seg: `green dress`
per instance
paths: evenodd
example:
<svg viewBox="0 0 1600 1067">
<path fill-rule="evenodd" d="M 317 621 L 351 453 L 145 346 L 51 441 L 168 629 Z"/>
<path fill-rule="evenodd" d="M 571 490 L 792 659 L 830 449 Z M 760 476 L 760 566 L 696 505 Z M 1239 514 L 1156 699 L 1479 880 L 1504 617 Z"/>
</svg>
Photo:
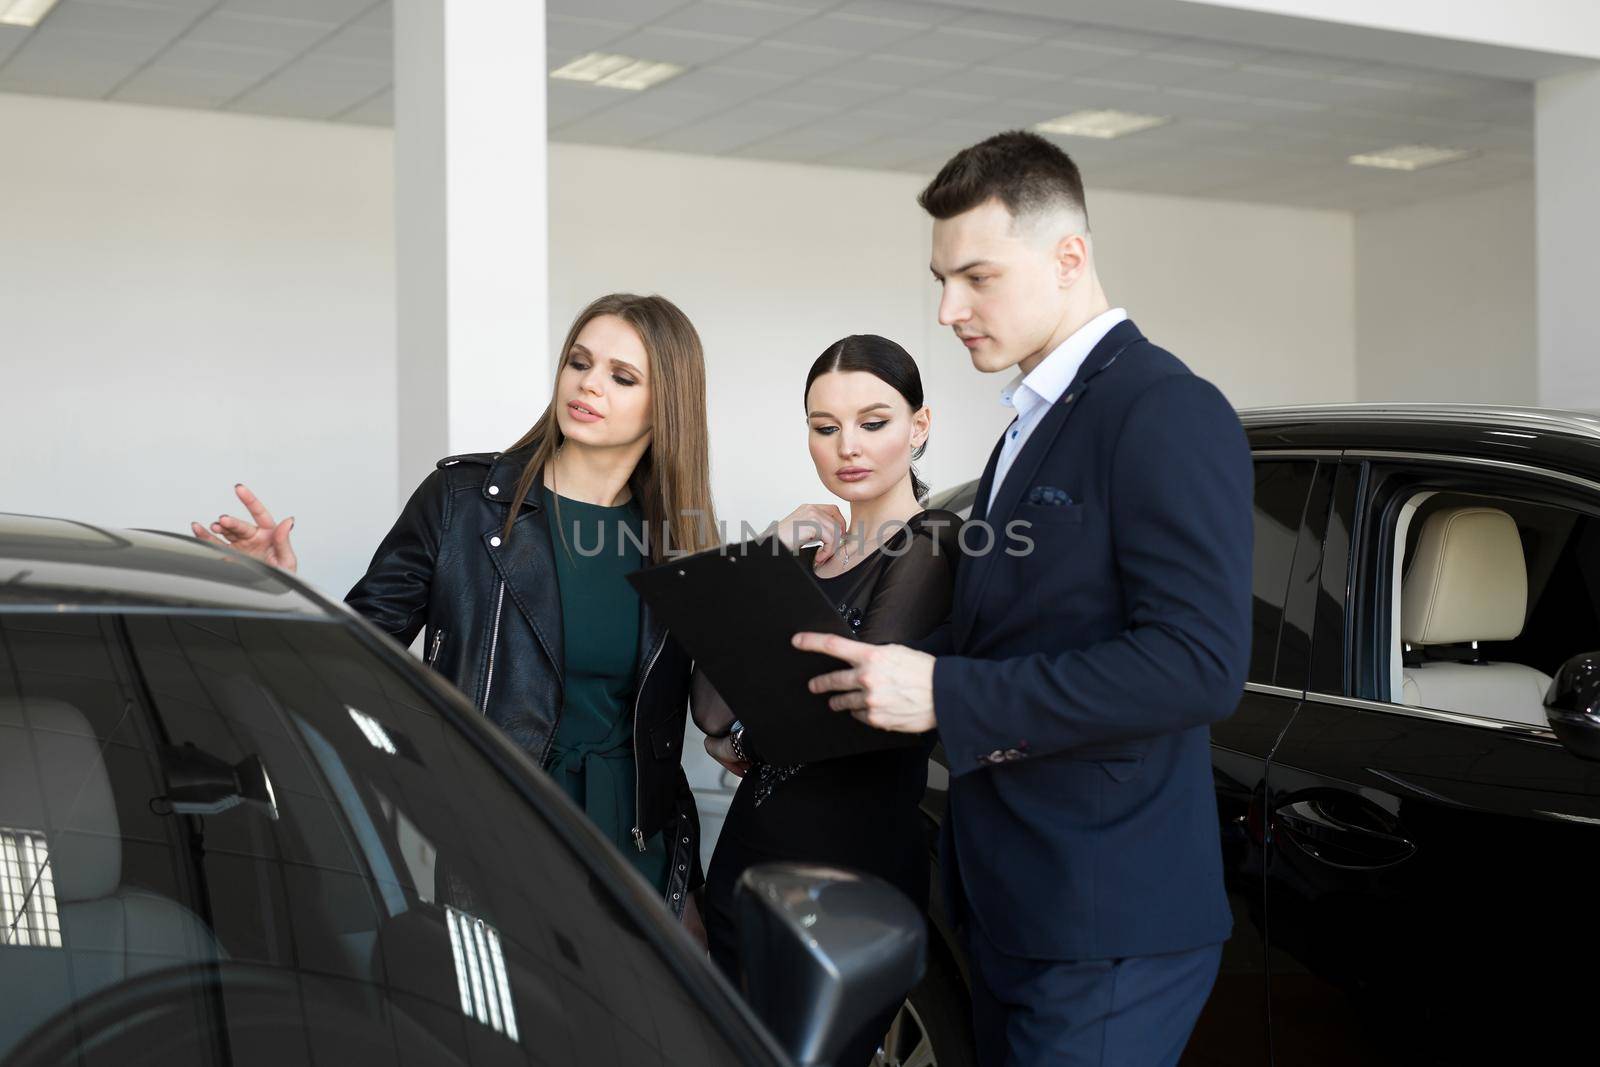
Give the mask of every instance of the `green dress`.
<svg viewBox="0 0 1600 1067">
<path fill-rule="evenodd" d="M 665 893 L 670 862 L 660 832 L 645 839 L 643 852 L 632 835 L 636 822 L 636 777 L 633 726 L 640 625 L 640 600 L 624 576 L 646 564 L 641 550 L 644 519 L 636 503 L 607 508 L 558 496 L 541 487 L 550 533 L 563 616 L 563 704 L 546 768 L 559 785 L 653 886 Z"/>
</svg>

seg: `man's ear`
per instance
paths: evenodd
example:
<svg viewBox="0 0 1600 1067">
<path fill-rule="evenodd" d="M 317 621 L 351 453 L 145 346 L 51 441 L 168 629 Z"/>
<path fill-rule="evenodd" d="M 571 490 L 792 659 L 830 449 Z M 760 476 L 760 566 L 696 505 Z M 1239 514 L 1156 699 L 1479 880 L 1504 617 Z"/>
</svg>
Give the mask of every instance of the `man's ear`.
<svg viewBox="0 0 1600 1067">
<path fill-rule="evenodd" d="M 1056 244 L 1054 259 L 1058 277 L 1058 283 L 1061 288 L 1068 288 L 1079 280 L 1087 270 L 1089 261 L 1089 250 L 1087 237 L 1079 232 L 1062 237 Z"/>
</svg>

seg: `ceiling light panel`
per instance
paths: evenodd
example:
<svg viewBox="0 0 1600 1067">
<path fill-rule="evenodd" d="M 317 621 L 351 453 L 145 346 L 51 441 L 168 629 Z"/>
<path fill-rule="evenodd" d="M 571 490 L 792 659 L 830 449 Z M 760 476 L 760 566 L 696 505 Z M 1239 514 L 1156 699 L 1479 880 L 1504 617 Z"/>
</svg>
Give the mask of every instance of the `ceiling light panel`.
<svg viewBox="0 0 1600 1067">
<path fill-rule="evenodd" d="M 607 53 L 588 53 L 572 60 L 550 73 L 551 78 L 588 83 L 603 87 L 637 91 L 647 89 L 682 73 L 686 69 L 678 64 L 639 59 L 630 56 Z"/>
<path fill-rule="evenodd" d="M 1353 165 L 1381 169 L 1405 171 L 1414 171 L 1463 160 L 1475 154 L 1471 150 L 1425 145 L 1410 144 L 1396 146 L 1378 151 L 1351 155 L 1347 161 Z"/>
<path fill-rule="evenodd" d="M 1037 124 L 1035 128 L 1038 132 L 1105 140 L 1117 138 L 1165 125 L 1171 121 L 1171 117 L 1139 114 L 1114 110 L 1082 110 Z"/>
<path fill-rule="evenodd" d="M 57 0 L 0 0 L 0 24 L 27 27 L 34 27 L 48 14 L 55 4 Z"/>
</svg>

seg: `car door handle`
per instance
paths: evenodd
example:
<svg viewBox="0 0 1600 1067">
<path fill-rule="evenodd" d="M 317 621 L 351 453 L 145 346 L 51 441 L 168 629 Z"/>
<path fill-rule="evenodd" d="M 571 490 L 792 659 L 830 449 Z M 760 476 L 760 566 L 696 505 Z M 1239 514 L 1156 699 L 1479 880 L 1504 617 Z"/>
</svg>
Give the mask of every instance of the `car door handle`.
<svg viewBox="0 0 1600 1067">
<path fill-rule="evenodd" d="M 1330 865 L 1350 869 L 1380 869 L 1404 861 L 1416 852 L 1416 845 L 1404 837 L 1342 818 L 1333 810 L 1339 804 L 1327 798 L 1298 800 L 1281 806 L 1274 812 L 1273 826 L 1308 855 Z"/>
</svg>

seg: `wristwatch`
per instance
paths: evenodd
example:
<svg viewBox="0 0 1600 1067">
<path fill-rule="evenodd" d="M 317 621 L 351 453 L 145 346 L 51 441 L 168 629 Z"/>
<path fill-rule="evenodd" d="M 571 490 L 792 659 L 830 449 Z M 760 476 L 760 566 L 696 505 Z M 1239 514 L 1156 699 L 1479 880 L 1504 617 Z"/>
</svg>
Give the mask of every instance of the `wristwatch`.
<svg viewBox="0 0 1600 1067">
<path fill-rule="evenodd" d="M 736 719 L 731 726 L 728 735 L 732 749 L 737 759 L 746 763 L 751 762 L 743 747 L 742 738 L 745 728 L 743 722 Z"/>
</svg>

